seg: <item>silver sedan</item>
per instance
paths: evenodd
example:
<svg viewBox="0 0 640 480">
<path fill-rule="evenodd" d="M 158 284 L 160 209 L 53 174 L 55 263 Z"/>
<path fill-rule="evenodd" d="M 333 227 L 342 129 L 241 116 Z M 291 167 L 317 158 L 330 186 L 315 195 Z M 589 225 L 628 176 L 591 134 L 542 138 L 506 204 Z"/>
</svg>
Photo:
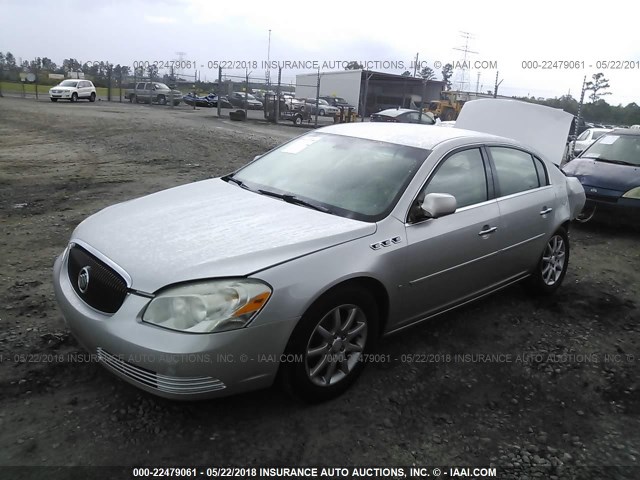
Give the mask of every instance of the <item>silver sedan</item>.
<svg viewBox="0 0 640 480">
<path fill-rule="evenodd" d="M 344 392 L 358 377 L 379 338 L 418 323 L 523 279 L 539 292 L 552 293 L 562 284 L 569 262 L 569 223 L 583 207 L 584 193 L 577 179 L 567 178 L 551 161 L 515 140 L 456 128 L 428 128 L 409 124 L 361 123 L 330 126 L 301 136 L 261 156 L 231 175 L 177 187 L 107 208 L 80 223 L 53 269 L 56 298 L 73 335 L 113 373 L 148 392 L 175 399 L 193 399 L 226 395 L 269 386 L 278 378 L 292 393 L 309 401 L 325 400 Z"/>
</svg>

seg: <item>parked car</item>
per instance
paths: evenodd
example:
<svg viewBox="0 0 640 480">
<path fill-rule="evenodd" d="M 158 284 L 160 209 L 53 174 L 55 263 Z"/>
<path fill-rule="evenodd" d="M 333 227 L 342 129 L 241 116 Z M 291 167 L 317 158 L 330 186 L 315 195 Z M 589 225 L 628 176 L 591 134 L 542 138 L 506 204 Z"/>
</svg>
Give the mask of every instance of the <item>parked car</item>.
<svg viewBox="0 0 640 480">
<path fill-rule="evenodd" d="M 291 110 L 298 111 L 303 109 L 305 103 L 302 99 L 298 99 L 290 95 L 286 94 L 282 96 L 286 111 L 287 110 Z"/>
<path fill-rule="evenodd" d="M 393 109 L 389 109 L 376 113 L 372 114 L 370 118 L 372 122 L 386 122 L 409 123 L 418 123 L 432 125 L 436 123 L 433 114 L 427 112 L 420 115 L 419 111 L 411 109 L 401 109 L 395 108 Z"/>
<path fill-rule="evenodd" d="M 629 218 L 637 222 L 640 218 L 640 129 L 616 129 L 604 134 L 583 151 L 581 155 L 563 166 L 563 170 L 566 175 L 577 178 L 582 184 L 586 193 L 586 205 L 578 219 L 583 222 L 591 220 L 595 215 L 621 220 Z"/>
<path fill-rule="evenodd" d="M 255 99 L 255 97 L 251 94 L 246 94 L 243 92 L 235 92 L 227 97 L 228 101 L 236 108 L 245 108 L 245 101 L 248 109 L 261 110 L 263 107 L 263 103 Z"/>
<path fill-rule="evenodd" d="M 234 107 L 228 100 L 226 96 L 220 96 L 221 108 L 234 108 Z M 214 108 L 218 106 L 218 95 L 214 93 L 208 93 L 207 97 L 212 103 Z"/>
<path fill-rule="evenodd" d="M 366 122 L 334 125 L 307 133 L 264 154 L 232 174 L 181 186 L 106 208 L 83 221 L 74 231 L 67 247 L 54 264 L 54 284 L 56 299 L 74 336 L 114 374 L 148 392 L 178 400 L 220 396 L 270 386 L 278 377 L 291 392 L 311 402 L 340 395 L 357 379 L 378 339 L 526 278 L 532 288 L 547 294 L 558 290 L 568 269 L 569 255 L 568 223 L 584 204 L 584 192 L 577 179 L 566 177 L 554 164 L 517 140 L 455 128 L 425 128 L 419 125 Z M 481 119 L 484 126 L 494 117 L 489 110 Z M 538 138 L 539 143 L 548 145 L 548 138 Z"/>
<path fill-rule="evenodd" d="M 612 130 L 604 128 L 589 128 L 577 137 L 575 144 L 574 151 L 574 155 L 579 155 L 587 147 L 601 136 Z"/>
<path fill-rule="evenodd" d="M 184 103 L 191 106 L 195 106 L 211 108 L 216 106 L 211 98 L 207 96 L 198 96 L 194 93 L 190 92 L 191 93 L 186 94 L 182 99 Z"/>
<path fill-rule="evenodd" d="M 348 102 L 347 100 L 342 97 L 332 96 L 320 96 L 320 98 L 327 101 L 329 105 L 337 107 L 339 109 L 342 107 L 346 112 L 350 108 L 355 112 L 356 107 Z"/>
<path fill-rule="evenodd" d="M 92 82 L 88 80 L 78 79 L 68 79 L 61 82 L 49 90 L 49 94 L 51 102 L 56 102 L 60 99 L 68 100 L 71 102 L 76 102 L 80 99 L 86 99 L 91 102 L 95 102 L 96 96 L 96 89 Z"/>
<path fill-rule="evenodd" d="M 319 116 L 334 116 L 339 114 L 340 110 L 336 107 L 330 105 L 326 100 L 322 99 L 317 99 L 317 109 L 316 106 L 316 98 L 309 98 L 305 100 L 301 107 L 308 111 L 311 115 L 315 115 L 317 110 Z"/>
<path fill-rule="evenodd" d="M 140 82 L 134 84 L 125 90 L 125 98 L 134 103 L 147 103 L 151 102 L 163 105 L 170 103 L 173 99 L 173 103 L 176 107 L 181 101 L 184 95 L 178 90 L 172 89 L 163 83 L 155 82 Z"/>
</svg>

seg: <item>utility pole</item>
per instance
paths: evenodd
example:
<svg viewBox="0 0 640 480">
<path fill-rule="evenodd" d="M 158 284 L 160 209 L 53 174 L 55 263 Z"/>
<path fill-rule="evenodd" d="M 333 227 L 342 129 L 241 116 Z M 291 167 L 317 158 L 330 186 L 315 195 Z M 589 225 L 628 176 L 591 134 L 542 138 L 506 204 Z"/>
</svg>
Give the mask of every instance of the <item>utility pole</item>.
<svg viewBox="0 0 640 480">
<path fill-rule="evenodd" d="M 416 77 L 417 68 L 418 64 L 419 56 L 419 52 L 416 53 L 416 58 L 414 64 L 414 68 L 413 77 Z"/>
<path fill-rule="evenodd" d="M 501 84 L 503 80 L 501 80 L 498 82 L 499 75 L 499 71 L 496 72 L 496 77 L 493 95 L 493 98 L 497 98 L 497 94 L 499 85 Z"/>
<path fill-rule="evenodd" d="M 581 119 L 581 112 L 583 104 L 585 94 L 586 90 L 586 75 L 584 75 L 583 82 L 581 92 L 580 102 L 579 102 L 577 114 L 575 118 L 575 123 L 573 131 L 573 137 L 569 153 L 567 160 L 573 159 L 578 132 L 580 119 Z"/>
<path fill-rule="evenodd" d="M 270 54 L 271 34 L 271 29 L 269 29 L 268 37 L 268 41 L 267 66 L 266 74 L 267 86 L 267 93 L 270 89 Z"/>
<path fill-rule="evenodd" d="M 221 66 L 219 66 L 218 71 L 218 79 L 217 100 L 217 114 L 219 118 L 221 115 L 221 105 L 222 83 L 222 70 Z"/>
</svg>

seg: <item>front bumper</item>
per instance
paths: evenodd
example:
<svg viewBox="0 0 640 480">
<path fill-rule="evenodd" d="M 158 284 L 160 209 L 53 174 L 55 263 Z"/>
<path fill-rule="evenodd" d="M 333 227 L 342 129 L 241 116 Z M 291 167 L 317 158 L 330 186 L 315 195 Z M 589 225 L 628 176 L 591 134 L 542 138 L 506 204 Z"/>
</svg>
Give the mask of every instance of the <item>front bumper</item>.
<svg viewBox="0 0 640 480">
<path fill-rule="evenodd" d="M 113 373 L 128 382 L 144 390 L 166 398 L 188 400 L 219 397 L 270 386 L 274 381 L 288 338 L 299 318 L 277 321 L 227 332 L 207 334 L 191 334 L 174 331 L 143 323 L 141 317 L 149 301 L 146 297 L 129 293 L 120 309 L 112 316 L 97 311 L 85 304 L 76 293 L 68 278 L 65 253 L 55 261 L 53 284 L 58 305 L 73 335 L 96 360 Z"/>
<path fill-rule="evenodd" d="M 65 99 L 71 98 L 72 92 L 68 91 L 64 91 L 62 92 L 49 92 L 50 98 Z"/>
<path fill-rule="evenodd" d="M 626 198 L 621 196 L 621 192 L 605 190 L 600 188 L 597 194 L 591 193 L 592 187 L 585 185 L 586 198 L 585 209 L 596 206 L 596 216 L 602 218 L 606 216 L 611 220 L 615 220 L 622 219 L 636 221 L 640 220 L 640 199 Z"/>
</svg>

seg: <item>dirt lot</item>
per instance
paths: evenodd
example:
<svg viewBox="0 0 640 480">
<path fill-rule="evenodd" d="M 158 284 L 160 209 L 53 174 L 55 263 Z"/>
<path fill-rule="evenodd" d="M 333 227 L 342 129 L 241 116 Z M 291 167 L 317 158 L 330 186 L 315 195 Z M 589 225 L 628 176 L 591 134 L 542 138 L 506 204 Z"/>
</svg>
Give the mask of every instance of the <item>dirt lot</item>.
<svg viewBox="0 0 640 480">
<path fill-rule="evenodd" d="M 552 298 L 533 298 L 520 285 L 386 340 L 380 350 L 396 359 L 412 353 L 414 362 L 395 361 L 370 365 L 350 393 L 329 403 L 307 406 L 291 400 L 276 388 L 231 398 L 197 403 L 177 403 L 155 398 L 115 378 L 97 364 L 43 360 L 51 357 L 68 359 L 81 349 L 70 335 L 55 304 L 50 277 L 54 258 L 62 251 L 74 227 L 88 215 L 108 205 L 165 188 L 229 172 L 269 148 L 302 132 L 292 127 L 230 123 L 206 111 L 98 103 L 58 104 L 0 97 L 0 258 L 0 465 L 389 465 L 499 466 L 499 478 L 640 478 L 640 390 L 638 368 L 640 361 L 640 233 L 636 230 L 600 225 L 573 227 L 571 266 L 560 293 Z"/>
</svg>

